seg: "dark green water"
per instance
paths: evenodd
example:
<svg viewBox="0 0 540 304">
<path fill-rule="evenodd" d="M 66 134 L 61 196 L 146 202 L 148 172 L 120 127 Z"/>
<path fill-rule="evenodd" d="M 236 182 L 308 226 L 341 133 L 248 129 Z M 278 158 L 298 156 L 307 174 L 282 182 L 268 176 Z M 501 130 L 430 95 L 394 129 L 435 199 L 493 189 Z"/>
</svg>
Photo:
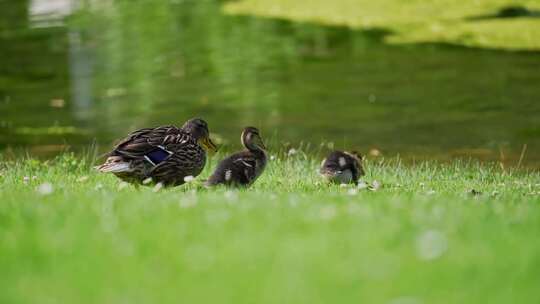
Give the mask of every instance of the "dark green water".
<svg viewBox="0 0 540 304">
<path fill-rule="evenodd" d="M 53 155 L 67 149 L 83 149 L 95 141 L 104 150 L 117 138 L 136 128 L 166 124 L 179 124 L 193 116 L 205 117 L 213 131 L 226 142 L 236 147 L 241 128 L 246 125 L 259 126 L 264 134 L 292 144 L 332 142 L 339 148 L 352 148 L 365 152 L 375 148 L 390 156 L 398 154 L 410 159 L 472 157 L 487 160 L 503 160 L 508 165 L 516 164 L 523 146 L 527 145 L 523 163 L 536 168 L 540 163 L 540 54 L 482 50 L 439 45 L 392 46 L 383 43 L 384 30 L 360 31 L 314 24 L 302 24 L 251 17 L 237 17 L 222 15 L 219 1 L 104 1 L 98 6 L 73 5 L 60 19 L 35 13 L 48 1 L 0 0 L 0 149 L 9 154 L 24 149 L 35 155 Z"/>
</svg>

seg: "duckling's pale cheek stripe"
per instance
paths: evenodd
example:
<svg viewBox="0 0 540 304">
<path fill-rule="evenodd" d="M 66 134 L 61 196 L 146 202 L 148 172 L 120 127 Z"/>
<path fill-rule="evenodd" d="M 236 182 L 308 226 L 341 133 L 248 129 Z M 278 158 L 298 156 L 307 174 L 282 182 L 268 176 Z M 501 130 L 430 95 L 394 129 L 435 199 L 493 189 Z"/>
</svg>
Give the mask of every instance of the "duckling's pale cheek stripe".
<svg viewBox="0 0 540 304">
<path fill-rule="evenodd" d="M 241 159 L 239 159 L 235 161 L 235 163 L 240 162 L 245 166 L 249 167 L 253 167 L 252 165 L 245 161 Z"/>
<path fill-rule="evenodd" d="M 339 157 L 339 163 L 340 167 L 344 167 L 346 165 L 346 161 L 344 157 Z"/>
</svg>

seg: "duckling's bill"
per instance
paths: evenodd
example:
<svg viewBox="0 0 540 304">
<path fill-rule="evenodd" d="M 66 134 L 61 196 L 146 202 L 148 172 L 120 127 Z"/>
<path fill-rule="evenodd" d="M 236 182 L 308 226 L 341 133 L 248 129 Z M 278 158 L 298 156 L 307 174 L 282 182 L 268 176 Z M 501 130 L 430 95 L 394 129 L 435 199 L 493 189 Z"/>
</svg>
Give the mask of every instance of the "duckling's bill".
<svg viewBox="0 0 540 304">
<path fill-rule="evenodd" d="M 257 146 L 261 149 L 265 151 L 267 150 L 266 146 L 264 144 L 264 142 L 263 142 L 261 137 L 257 135 L 253 140 L 253 144 Z"/>
</svg>

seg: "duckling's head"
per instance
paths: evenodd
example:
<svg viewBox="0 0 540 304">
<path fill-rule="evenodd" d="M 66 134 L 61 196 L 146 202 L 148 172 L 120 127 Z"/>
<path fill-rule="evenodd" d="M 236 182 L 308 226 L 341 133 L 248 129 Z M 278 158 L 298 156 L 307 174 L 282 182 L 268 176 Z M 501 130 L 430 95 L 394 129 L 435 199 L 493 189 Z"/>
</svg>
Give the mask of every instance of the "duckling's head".
<svg viewBox="0 0 540 304">
<path fill-rule="evenodd" d="M 196 139 L 199 144 L 208 150 L 216 152 L 217 148 L 213 142 L 211 141 L 207 122 L 202 119 L 198 118 L 194 118 L 187 121 L 182 127 L 183 130 L 188 133 L 194 138 Z"/>
<path fill-rule="evenodd" d="M 266 148 L 263 142 L 258 129 L 254 127 L 246 127 L 243 131 L 241 137 L 241 141 L 242 143 L 248 150 L 253 151 L 266 151 Z"/>
</svg>

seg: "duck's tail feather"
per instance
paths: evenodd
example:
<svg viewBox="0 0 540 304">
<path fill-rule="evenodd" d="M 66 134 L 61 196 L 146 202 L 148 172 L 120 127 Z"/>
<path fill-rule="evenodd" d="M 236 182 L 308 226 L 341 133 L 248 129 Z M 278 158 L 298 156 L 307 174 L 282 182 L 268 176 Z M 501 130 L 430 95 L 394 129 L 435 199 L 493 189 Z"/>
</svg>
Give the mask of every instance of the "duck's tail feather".
<svg viewBox="0 0 540 304">
<path fill-rule="evenodd" d="M 104 164 L 94 167 L 99 171 L 105 173 L 116 173 L 131 172 L 132 170 L 130 162 L 128 162 L 124 161 L 121 157 L 116 156 L 112 156 L 108 158 L 107 159 Z"/>
</svg>

